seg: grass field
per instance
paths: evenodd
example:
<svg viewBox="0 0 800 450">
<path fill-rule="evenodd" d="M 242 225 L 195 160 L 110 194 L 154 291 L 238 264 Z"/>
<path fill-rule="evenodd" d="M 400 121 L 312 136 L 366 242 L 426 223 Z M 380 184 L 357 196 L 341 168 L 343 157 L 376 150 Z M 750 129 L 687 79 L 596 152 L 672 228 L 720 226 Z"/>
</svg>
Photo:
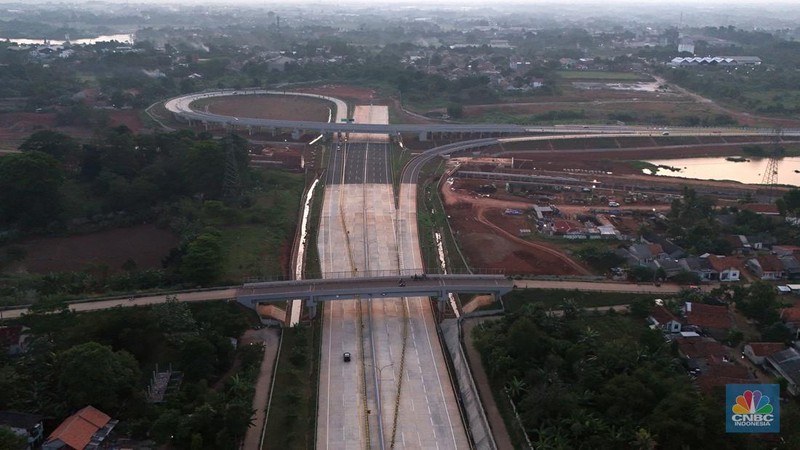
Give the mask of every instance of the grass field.
<svg viewBox="0 0 800 450">
<path fill-rule="evenodd" d="M 254 207 L 238 212 L 228 210 L 224 208 L 204 213 L 205 222 L 212 226 L 216 226 L 220 229 L 224 253 L 224 263 L 223 280 L 238 281 L 248 278 L 270 279 L 285 276 L 288 268 L 295 228 L 297 224 L 304 185 L 304 176 L 275 170 L 258 171 L 261 178 L 259 192 L 253 197 Z M 232 220 L 231 214 L 241 214 Z"/>
<path fill-rule="evenodd" d="M 639 74 L 627 72 L 616 72 L 594 71 L 571 71 L 564 70 L 556 72 L 562 79 L 577 80 L 601 80 L 606 81 L 610 80 L 633 81 L 645 81 L 647 78 Z"/>
<path fill-rule="evenodd" d="M 658 298 L 664 298 L 664 294 L 642 294 L 594 292 L 571 290 L 533 289 L 516 290 L 505 296 L 503 300 L 507 311 L 512 313 L 520 310 L 524 305 L 538 303 L 546 308 L 559 309 L 565 301 L 572 300 L 580 307 L 586 308 L 628 304 L 644 299 L 651 300 Z"/>
<path fill-rule="evenodd" d="M 317 390 L 319 360 L 318 359 L 321 334 L 321 322 L 318 318 L 309 325 L 284 329 L 280 355 L 275 375 L 273 396 L 271 400 L 270 412 L 265 432 L 266 437 L 262 449 L 269 450 L 301 450 L 313 448 L 316 424 Z M 320 305 L 317 317 L 322 317 L 322 305 Z"/>
<path fill-rule="evenodd" d="M 252 277 L 260 279 L 267 279 L 279 277 L 283 275 L 280 258 L 276 256 L 280 254 L 283 242 L 269 229 L 263 225 L 248 225 L 221 229 L 221 243 L 224 250 L 224 264 L 225 270 L 223 276 L 225 280 L 237 281 Z"/>
</svg>

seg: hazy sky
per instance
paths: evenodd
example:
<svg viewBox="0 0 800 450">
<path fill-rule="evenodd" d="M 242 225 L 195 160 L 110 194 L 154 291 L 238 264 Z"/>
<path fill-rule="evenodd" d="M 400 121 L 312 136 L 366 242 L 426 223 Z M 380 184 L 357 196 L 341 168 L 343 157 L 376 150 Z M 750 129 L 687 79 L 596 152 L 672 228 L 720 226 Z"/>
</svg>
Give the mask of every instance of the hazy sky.
<svg viewBox="0 0 800 450">
<path fill-rule="evenodd" d="M 679 4 L 686 5 L 692 5 L 700 7 L 712 5 L 726 6 L 735 5 L 747 6 L 784 5 L 798 5 L 798 0 L 772 0 L 768 2 L 760 0 L 615 0 L 509 0 L 500 2 L 487 0 L 435 0 L 431 1 L 417 0 L 296 0 L 287 1 L 265 0 L 118 0 L 100 0 L 100 2 L 119 4 L 188 4 L 192 5 L 205 4 L 224 5 L 243 4 L 260 5 L 264 6 L 271 5 L 313 4 L 337 6 L 374 4 L 415 5 L 428 7 L 443 6 L 489 6 L 501 9 L 503 4 L 514 5 L 547 5 L 564 4 L 571 5 L 582 4 L 607 5 L 659 5 L 666 6 Z M 91 0 L 64 0 L 60 1 L 44 0 L 0 0 L 0 4 L 14 3 L 19 4 L 26 4 L 77 5 Z"/>
</svg>

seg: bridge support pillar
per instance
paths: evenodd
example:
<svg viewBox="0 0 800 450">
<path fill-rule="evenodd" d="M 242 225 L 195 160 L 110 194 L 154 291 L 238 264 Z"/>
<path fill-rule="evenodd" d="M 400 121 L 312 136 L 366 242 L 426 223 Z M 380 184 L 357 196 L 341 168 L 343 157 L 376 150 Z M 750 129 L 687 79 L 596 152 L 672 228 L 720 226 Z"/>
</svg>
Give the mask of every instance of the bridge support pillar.
<svg viewBox="0 0 800 450">
<path fill-rule="evenodd" d="M 309 320 L 315 318 L 316 314 L 316 300 L 312 298 L 309 298 L 305 300 L 304 305 L 308 311 Z"/>
<path fill-rule="evenodd" d="M 444 314 L 446 312 L 447 304 L 448 297 L 447 294 L 440 294 L 437 298 L 438 302 L 437 303 L 440 316 Z"/>
</svg>

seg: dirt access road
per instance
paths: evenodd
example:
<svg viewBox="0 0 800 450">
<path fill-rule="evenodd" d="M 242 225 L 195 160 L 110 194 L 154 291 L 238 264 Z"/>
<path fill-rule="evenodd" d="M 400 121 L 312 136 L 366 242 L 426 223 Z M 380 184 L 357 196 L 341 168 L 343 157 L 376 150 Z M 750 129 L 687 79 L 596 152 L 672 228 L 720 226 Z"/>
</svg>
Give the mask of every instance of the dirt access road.
<svg viewBox="0 0 800 450">
<path fill-rule="evenodd" d="M 510 208 L 529 209 L 530 203 L 482 198 L 476 198 L 465 193 L 450 190 L 449 184 L 445 184 L 441 192 L 450 223 L 466 257 L 472 267 L 484 269 L 500 269 L 507 273 L 524 273 L 538 275 L 591 275 L 590 270 L 572 258 L 566 255 L 556 246 L 544 243 L 528 241 L 520 238 L 512 232 L 515 222 L 498 225 L 494 211 Z M 530 226 L 521 217 L 512 218 L 508 217 L 508 221 L 518 221 L 517 229 Z"/>
</svg>

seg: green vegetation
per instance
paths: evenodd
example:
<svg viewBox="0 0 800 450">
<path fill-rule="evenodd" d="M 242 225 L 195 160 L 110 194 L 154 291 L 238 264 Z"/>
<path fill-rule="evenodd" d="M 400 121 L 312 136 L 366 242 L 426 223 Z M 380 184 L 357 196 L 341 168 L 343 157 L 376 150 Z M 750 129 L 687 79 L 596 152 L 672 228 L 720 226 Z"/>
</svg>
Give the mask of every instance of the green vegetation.
<svg viewBox="0 0 800 450">
<path fill-rule="evenodd" d="M 264 449 L 307 449 L 313 447 L 316 429 L 317 391 L 319 364 L 319 351 L 321 335 L 321 322 L 318 318 L 309 325 L 284 329 L 283 333 L 280 356 L 275 377 L 275 383 L 265 435 Z M 322 306 L 320 304 L 317 317 L 322 317 Z"/>
<path fill-rule="evenodd" d="M 800 98 L 797 87 L 800 82 L 800 75 L 794 69 L 800 59 L 800 43 L 785 40 L 777 35 L 762 31 L 746 31 L 730 26 L 726 27 L 706 27 L 699 31 L 705 35 L 730 41 L 729 46 L 711 50 L 706 42 L 702 40 L 700 48 L 696 48 L 697 54 L 708 54 L 712 51 L 717 54 L 734 55 L 757 55 L 764 61 L 760 66 L 737 67 L 713 66 L 671 69 L 663 68 L 656 70 L 669 81 L 719 101 L 762 114 L 784 116 L 797 114 L 800 110 Z"/>
<path fill-rule="evenodd" d="M 754 448 L 770 448 L 772 444 L 750 437 L 725 433 L 723 404 L 724 392 L 716 391 L 710 396 L 698 395 L 660 331 L 650 330 L 640 318 L 621 314 L 591 315 L 576 308 L 565 308 L 564 316 L 554 317 L 538 304 L 528 304 L 517 312 L 496 321 L 487 321 L 474 330 L 474 338 L 488 373 L 494 394 L 517 448 L 525 447 L 522 431 L 529 437 L 535 448 L 658 448 L 669 449 L 719 447 L 735 449 Z M 782 437 L 789 441 L 796 440 L 796 426 L 782 429 Z M 781 405 L 784 413 L 793 416 L 798 413 L 795 404 Z M 515 419 L 511 410 L 512 403 L 519 415 L 519 422 Z"/>
<path fill-rule="evenodd" d="M 652 302 L 654 298 L 664 298 L 663 295 L 627 293 L 623 292 L 594 292 L 574 290 L 550 289 L 517 289 L 503 297 L 503 302 L 508 312 L 515 313 L 531 305 L 539 305 L 548 309 L 560 309 L 566 304 L 571 304 L 581 308 L 590 308 L 617 305 L 628 305 L 644 300 Z"/>
<path fill-rule="evenodd" d="M 321 265 L 317 239 L 322 208 L 324 201 L 324 193 L 325 185 L 321 180 L 317 185 L 310 207 L 311 209 L 308 218 L 308 225 L 306 239 L 304 272 L 307 278 L 321 277 Z"/>
<path fill-rule="evenodd" d="M 131 260 L 122 268 L 99 264 L 74 271 L 44 275 L 7 275 L 0 279 L 1 304 L 26 304 L 44 300 L 48 302 L 113 293 L 123 294 L 160 288 L 208 285 L 221 281 L 236 283 L 248 277 L 270 278 L 284 276 L 286 247 L 293 239 L 303 186 L 303 176 L 272 170 L 252 170 L 247 167 L 246 141 L 236 136 L 215 140 L 209 135 L 185 132 L 151 135 L 135 135 L 123 126 L 107 131 L 92 144 L 80 145 L 67 136 L 51 131 L 35 132 L 21 147 L 23 153 L 0 158 L 0 186 L 13 195 L 0 197 L 0 238 L 10 245 L 0 259 L 2 265 L 24 260 L 25 254 L 15 251 L 14 240 L 30 235 L 75 234 L 151 221 L 181 237 L 181 244 L 164 260 L 162 268 L 140 268 Z"/>
<path fill-rule="evenodd" d="M 646 161 L 628 161 L 627 164 L 629 166 L 640 171 L 647 169 L 652 173 L 656 173 L 658 169 L 657 165 L 650 163 Z"/>
<path fill-rule="evenodd" d="M 447 270 L 456 273 L 466 271 L 468 267 L 461 256 L 456 239 L 451 233 L 447 220 L 447 215 L 437 190 L 439 181 L 444 171 L 444 166 L 442 162 L 435 160 L 423 168 L 420 174 L 417 195 L 418 210 L 417 214 L 418 228 L 423 264 L 426 272 L 439 273 L 442 269 L 440 264 L 435 235 L 438 232 L 443 240 L 443 244 Z"/>
<path fill-rule="evenodd" d="M 24 450 L 28 448 L 27 438 L 17 434 L 9 427 L 5 426 L 0 426 L 0 448 L 11 450 Z"/>
<path fill-rule="evenodd" d="M 575 71 L 560 70 L 555 73 L 563 79 L 572 80 L 590 80 L 613 81 L 643 81 L 648 79 L 648 78 L 636 73 L 628 72 L 615 72 L 593 71 L 587 71 L 583 70 Z"/>
<path fill-rule="evenodd" d="M 577 257 L 584 261 L 598 273 L 608 273 L 613 267 L 617 267 L 625 263 L 625 258 L 618 255 L 608 246 L 588 245 L 584 245 L 575 253 Z"/>
<path fill-rule="evenodd" d="M 30 328 L 29 351 L 18 358 L 0 360 L 0 403 L 3 407 L 48 416 L 57 422 L 85 405 L 93 405 L 121 422 L 118 430 L 136 439 L 153 438 L 157 443 L 179 449 L 201 448 L 234 449 L 250 424 L 252 396 L 264 348 L 258 345 L 234 347 L 228 338 L 241 336 L 255 318 L 252 312 L 234 303 L 215 302 L 188 304 L 173 299 L 151 308 L 133 307 L 78 314 L 66 311 L 25 316 L 19 323 Z M 145 392 L 156 364 L 162 371 L 169 367 L 182 373 L 182 383 L 168 389 L 163 403 L 148 403 Z"/>
</svg>

